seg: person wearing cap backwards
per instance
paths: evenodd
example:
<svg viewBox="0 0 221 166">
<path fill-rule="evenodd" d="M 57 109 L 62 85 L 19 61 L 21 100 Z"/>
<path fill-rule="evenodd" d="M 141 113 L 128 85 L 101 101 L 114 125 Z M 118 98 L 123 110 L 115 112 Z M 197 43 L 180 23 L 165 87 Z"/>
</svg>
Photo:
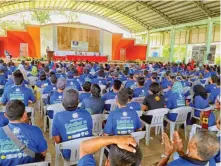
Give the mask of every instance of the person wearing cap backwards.
<svg viewBox="0 0 221 166">
<path fill-rule="evenodd" d="M 107 122 L 104 129 L 104 135 L 126 135 L 132 133 L 130 132 L 135 132 L 141 130 L 142 125 L 141 124 L 140 119 L 138 116 L 137 112 L 128 108 L 127 105 L 127 104 L 129 100 L 129 95 L 128 90 L 127 88 L 123 88 L 122 90 L 118 92 L 116 102 L 118 106 L 118 108 L 114 111 L 110 112 L 109 116 L 108 117 Z"/>
<path fill-rule="evenodd" d="M 133 92 L 133 97 L 141 97 L 145 96 L 145 89 L 146 89 L 144 85 L 145 81 L 144 77 L 138 77 L 137 79 L 137 83 L 138 87 L 135 88 Z"/>
<path fill-rule="evenodd" d="M 74 79 L 74 73 L 70 72 L 68 72 L 67 74 L 67 78 L 66 82 L 67 80 L 66 84 L 67 82 L 67 87 L 72 88 L 76 90 L 81 91 L 82 89 L 80 83 L 76 80 L 78 79 Z"/>
<path fill-rule="evenodd" d="M 57 85 L 56 83 L 57 91 L 52 91 L 49 93 L 48 100 L 47 104 L 52 105 L 52 104 L 61 103 L 63 99 L 63 92 L 66 86 L 66 80 L 65 78 L 61 78 L 57 80 Z"/>
<path fill-rule="evenodd" d="M 104 109 L 104 102 L 101 98 L 100 96 L 101 92 L 101 88 L 97 84 L 93 84 L 91 87 L 91 96 L 89 98 L 83 99 L 82 103 L 81 108 L 84 109 L 88 110 L 91 114 L 99 114 L 103 113 Z"/>
<path fill-rule="evenodd" d="M 82 109 L 78 108 L 78 104 L 79 96 L 77 91 L 73 89 L 66 88 L 64 92 L 64 96 L 63 99 L 62 104 L 65 109 L 66 110 L 55 114 L 53 120 L 52 131 L 52 135 L 55 142 L 55 143 L 59 144 L 59 143 L 79 138 L 92 136 L 92 130 L 93 124 L 91 116 L 89 112 L 84 109 Z M 69 159 L 70 157 L 71 151 L 69 150 L 63 150 L 63 155 L 65 159 Z"/>
<path fill-rule="evenodd" d="M 23 85 L 22 84 L 24 80 L 23 74 L 18 70 L 13 73 L 13 77 L 14 85 L 10 86 L 10 88 L 8 87 L 4 92 L 2 96 L 1 102 L 4 106 L 8 101 L 13 100 L 17 100 L 15 99 L 22 101 L 27 107 L 29 104 L 30 103 L 34 103 L 36 100 L 34 95 L 31 89 L 30 89 Z"/>
<path fill-rule="evenodd" d="M 8 127 L 19 140 L 31 150 L 37 154 L 40 154 L 37 156 L 41 156 L 41 161 L 43 161 L 45 157 L 47 149 L 47 143 L 40 128 L 36 126 L 27 124 L 26 121 L 28 120 L 28 116 L 26 110 L 25 112 L 25 107 L 24 103 L 19 100 L 13 100 L 8 102 L 6 106 L 5 117 L 7 117 L 9 121 Z M 24 164 L 28 163 L 39 162 L 35 160 L 37 159 L 31 157 L 26 154 L 16 146 L 14 142 L 7 136 L 3 129 L 4 128 L 0 128 L 0 138 L 1 142 L 0 149 L 0 165 L 3 166 L 12 166 Z"/>
</svg>

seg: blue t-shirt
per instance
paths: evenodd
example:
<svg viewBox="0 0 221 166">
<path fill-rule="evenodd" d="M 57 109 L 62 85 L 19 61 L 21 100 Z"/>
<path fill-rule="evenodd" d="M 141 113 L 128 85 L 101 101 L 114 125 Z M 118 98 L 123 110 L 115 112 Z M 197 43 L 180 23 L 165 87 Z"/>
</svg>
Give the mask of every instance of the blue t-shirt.
<svg viewBox="0 0 221 166">
<path fill-rule="evenodd" d="M 103 113 L 104 109 L 104 102 L 101 98 L 97 98 L 92 96 L 91 97 L 84 99 L 83 99 L 82 103 L 81 108 L 84 109 L 88 110 L 91 114 L 99 114 Z"/>
<path fill-rule="evenodd" d="M 79 96 L 79 101 L 82 102 L 83 100 L 84 99 L 89 98 L 91 95 L 91 93 L 84 92 L 83 94 L 82 92 Z"/>
<path fill-rule="evenodd" d="M 80 91 L 82 90 L 79 82 L 75 79 L 67 79 L 67 87 L 73 88 L 74 89 Z"/>
<path fill-rule="evenodd" d="M 209 101 L 214 104 L 216 99 L 219 94 L 220 96 L 220 87 L 214 87 L 216 88 L 212 89 L 209 97 Z"/>
<path fill-rule="evenodd" d="M 106 93 L 101 97 L 103 101 L 105 101 L 111 99 L 115 99 L 115 96 L 118 94 L 115 92 L 108 92 Z"/>
<path fill-rule="evenodd" d="M 136 83 L 136 81 L 134 80 L 127 80 L 126 85 L 125 83 L 125 88 L 132 88 L 130 87 Z"/>
<path fill-rule="evenodd" d="M 56 73 L 56 75 L 57 79 L 62 78 L 66 78 L 66 74 L 62 73 Z"/>
<path fill-rule="evenodd" d="M 60 103 L 62 103 L 63 97 L 63 92 L 59 93 L 58 91 L 52 91 L 49 95 L 49 103 L 46 103 L 51 105 L 53 104 Z"/>
<path fill-rule="evenodd" d="M 5 85 L 6 83 L 6 79 L 4 74 L 0 74 L 0 85 Z"/>
<path fill-rule="evenodd" d="M 47 150 L 47 143 L 45 139 L 44 138 L 42 131 L 36 126 L 29 125 L 24 123 L 8 123 L 9 127 L 12 131 L 17 137 L 20 140 L 30 149 L 36 153 L 41 153 Z M 28 163 L 35 162 L 34 159 L 28 156 L 19 150 L 15 144 L 7 137 L 2 128 L 0 128 L 0 138 L 1 142 L 0 147 L 0 157 L 1 155 L 0 161 L 0 165 L 5 166 L 13 166 Z"/>
<path fill-rule="evenodd" d="M 84 137 L 88 137 L 92 136 L 92 132 L 93 124 L 91 116 L 89 112 L 83 109 L 75 109 L 77 110 L 69 111 L 64 111 L 56 113 L 54 116 L 52 128 L 52 136 L 61 136 L 63 142 L 75 139 Z M 71 158 L 70 157 L 70 150 L 64 150 L 63 152 L 63 156 L 67 159 Z"/>
<path fill-rule="evenodd" d="M 57 90 L 56 85 L 51 84 L 51 85 L 46 86 L 43 90 L 43 94 L 48 94 L 52 91 L 56 91 Z"/>
<path fill-rule="evenodd" d="M 89 154 L 84 156 L 83 156 L 79 161 L 77 165 L 78 166 L 96 166 L 96 163 L 94 158 L 93 155 Z"/>
<path fill-rule="evenodd" d="M 136 112 L 132 110 L 127 107 L 122 107 L 124 108 L 118 108 L 117 110 L 110 112 L 109 116 L 108 117 L 107 122 L 104 129 L 104 133 L 111 135 L 124 135 L 132 133 L 130 132 L 135 132 L 136 130 L 141 128 L 142 126 L 139 118 L 137 112 Z"/>
<path fill-rule="evenodd" d="M 28 106 L 28 102 L 29 100 L 33 102 L 35 102 L 35 97 L 31 89 L 30 89 L 26 87 L 21 85 L 22 86 L 16 85 L 14 85 L 12 86 L 5 91 L 2 97 L 1 101 L 4 105 L 5 104 L 9 101 L 12 100 L 16 100 L 16 99 L 21 101 L 26 105 L 24 106 Z"/>
<path fill-rule="evenodd" d="M 204 166 L 208 163 L 206 162 L 198 161 L 190 159 L 189 159 L 182 157 L 181 159 L 181 157 L 169 163 L 167 166 Z M 209 166 L 216 166 L 214 159 L 211 159 L 209 162 Z"/>
<path fill-rule="evenodd" d="M 127 104 L 127 107 L 132 110 L 137 111 L 141 111 L 141 104 L 138 102 L 131 102 Z"/>
<path fill-rule="evenodd" d="M 9 122 L 9 120 L 4 116 L 4 112 L 0 112 L 0 127 L 2 127 L 8 124 Z"/>
<path fill-rule="evenodd" d="M 140 88 L 135 88 L 133 92 L 133 97 L 144 97 L 146 95 L 145 92 L 145 87 L 138 87 Z"/>
<path fill-rule="evenodd" d="M 207 93 L 211 93 L 211 91 L 217 88 L 215 84 L 208 84 L 210 85 L 206 85 L 205 88 Z"/>
<path fill-rule="evenodd" d="M 91 83 L 94 84 L 98 84 L 107 85 L 107 83 L 106 79 L 102 78 L 95 78 L 93 79 L 92 79 Z"/>
<path fill-rule="evenodd" d="M 46 87 L 52 83 L 47 79 L 45 80 L 39 80 L 36 82 L 36 86 L 39 88 Z"/>
<path fill-rule="evenodd" d="M 211 77 L 211 73 L 210 72 L 206 72 L 208 73 L 205 73 L 203 77 L 206 78 L 207 78 Z"/>
</svg>

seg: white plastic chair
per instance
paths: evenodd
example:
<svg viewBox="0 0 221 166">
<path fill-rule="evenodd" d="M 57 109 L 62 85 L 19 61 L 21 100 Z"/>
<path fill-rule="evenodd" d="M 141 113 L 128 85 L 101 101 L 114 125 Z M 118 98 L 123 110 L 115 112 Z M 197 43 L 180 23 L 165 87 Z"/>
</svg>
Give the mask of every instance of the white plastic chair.
<svg viewBox="0 0 221 166">
<path fill-rule="evenodd" d="M 183 107 L 176 108 L 174 109 L 169 111 L 168 113 L 176 113 L 177 115 L 176 120 L 174 121 L 169 120 L 167 117 L 164 117 L 164 121 L 165 119 L 170 125 L 170 139 L 172 142 L 173 138 L 173 134 L 175 129 L 175 125 L 177 125 L 177 130 L 178 130 L 180 125 L 183 124 L 184 124 L 185 139 L 187 139 L 186 123 L 188 113 L 191 112 L 192 112 L 193 109 L 191 107 L 185 106 Z"/>
<path fill-rule="evenodd" d="M 55 162 L 55 166 L 59 166 L 60 161 L 59 160 L 59 156 L 61 155 L 64 162 L 64 166 L 68 166 L 77 164 L 79 160 L 80 146 L 81 142 L 82 142 L 89 139 L 94 138 L 96 137 L 83 137 L 85 138 L 80 138 L 65 142 L 59 143 L 61 144 L 56 144 L 55 149 L 56 147 Z M 70 149 L 71 151 L 70 159 L 69 161 L 64 158 L 61 152 L 61 151 L 65 149 Z"/>
<path fill-rule="evenodd" d="M 203 109 L 196 108 L 192 107 L 194 110 L 192 112 L 192 117 L 195 119 L 200 120 L 200 117 L 195 116 L 194 114 L 195 110 L 200 110 L 198 111 L 204 112 L 212 110 L 214 110 L 215 106 L 211 106 L 207 107 Z"/>
<path fill-rule="evenodd" d="M 29 78 L 28 76 L 28 81 L 31 86 L 35 86 L 36 83 L 38 79 L 38 77 L 34 76 L 30 76 Z"/>
<path fill-rule="evenodd" d="M 44 100 L 48 98 L 48 94 L 42 94 L 41 96 L 40 105 L 40 110 L 41 108 L 40 113 L 42 118 L 44 113 L 45 112 L 44 109 L 45 105 L 44 104 Z"/>
<path fill-rule="evenodd" d="M 105 114 L 94 114 L 93 116 L 92 114 L 93 126 L 93 134 L 100 135 L 98 134 L 102 134 L 103 131 L 102 126 L 102 122 L 107 119 L 107 115 L 106 117 Z"/>
<path fill-rule="evenodd" d="M 110 99 L 105 101 L 105 106 L 107 104 L 111 105 L 110 110 L 110 111 L 114 111 L 115 110 L 117 106 L 116 101 L 116 99 Z"/>
<path fill-rule="evenodd" d="M 193 124 L 192 127 L 191 132 L 190 130 L 189 140 L 196 134 L 197 130 L 201 129 L 203 127 L 201 125 L 197 124 Z M 220 131 L 216 126 L 217 125 L 213 126 L 212 126 L 208 128 L 208 132 L 209 131 L 217 132 L 217 136 L 221 136 L 221 132 Z"/>
<path fill-rule="evenodd" d="M 206 79 L 201 79 L 200 82 L 202 85 L 202 86 L 206 87 L 204 86 L 207 85 L 209 81 L 209 78 L 204 78 Z M 201 82 L 202 81 L 204 82 Z"/>
<path fill-rule="evenodd" d="M 45 110 L 53 110 L 53 115 L 54 115 L 59 112 L 64 111 L 65 109 L 61 103 L 56 103 L 58 104 L 55 104 L 47 106 L 47 109 Z M 48 115 L 47 117 L 45 114 L 44 119 L 44 132 L 46 132 L 47 124 L 47 118 L 49 121 L 49 139 L 52 139 L 52 127 L 53 119 L 50 119 Z"/>
<path fill-rule="evenodd" d="M 50 164 L 50 162 L 44 161 L 45 162 L 39 162 L 31 163 L 19 165 L 16 166 L 49 166 Z"/>
<path fill-rule="evenodd" d="M 143 104 L 144 98 L 146 97 L 135 97 L 134 99 L 133 97 L 131 101 L 134 102 L 140 102 L 138 103 Z"/>
<path fill-rule="evenodd" d="M 144 131 L 139 131 L 137 132 L 132 132 L 131 135 L 133 136 L 139 146 L 139 144 L 140 140 L 144 138 L 146 134 L 146 132 Z"/>
<path fill-rule="evenodd" d="M 149 124 L 145 122 L 142 119 L 141 122 L 145 125 L 146 129 L 146 145 L 149 145 L 150 137 L 150 131 L 151 127 L 155 127 L 155 134 L 159 134 L 159 131 L 157 127 L 160 127 L 161 128 L 162 136 L 164 131 L 164 127 L 163 123 L 165 114 L 169 113 L 167 112 L 170 110 L 166 108 L 162 108 L 160 109 L 156 109 L 148 111 L 147 111 L 145 115 L 152 115 L 152 119 L 151 124 Z"/>
</svg>

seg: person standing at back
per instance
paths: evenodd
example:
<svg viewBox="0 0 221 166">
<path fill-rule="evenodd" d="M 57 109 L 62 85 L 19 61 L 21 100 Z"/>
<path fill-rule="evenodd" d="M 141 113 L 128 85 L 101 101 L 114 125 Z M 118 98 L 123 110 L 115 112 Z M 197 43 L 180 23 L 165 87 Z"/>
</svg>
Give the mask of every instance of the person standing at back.
<svg viewBox="0 0 221 166">
<path fill-rule="evenodd" d="M 54 140 L 56 144 L 63 142 L 79 138 L 92 136 L 92 129 L 93 125 L 91 116 L 89 112 L 84 109 L 82 109 L 78 108 L 78 104 L 79 96 L 77 91 L 76 90 L 67 88 L 66 90 L 65 88 L 62 104 L 65 109 L 64 111 L 56 113 L 54 116 L 52 128 L 52 135 Z M 70 150 L 64 150 L 63 153 L 64 158 L 69 159 L 70 157 Z"/>
<path fill-rule="evenodd" d="M 23 74 L 18 70 L 19 71 L 17 71 L 13 73 L 13 77 L 14 85 L 13 85 L 9 88 L 7 88 L 3 94 L 1 101 L 1 102 L 4 106 L 8 101 L 12 100 L 16 100 L 16 99 L 21 101 L 26 105 L 24 106 L 28 106 L 29 103 L 34 103 L 36 99 L 31 89 L 27 88 L 26 86 L 22 85 L 22 83 L 24 80 Z"/>
<path fill-rule="evenodd" d="M 28 117 L 27 113 L 25 110 L 25 105 L 19 100 L 12 100 L 7 103 L 6 108 L 5 116 L 9 119 L 9 123 L 7 127 L 9 127 L 9 129 L 19 140 L 31 150 L 36 153 L 38 153 L 42 161 L 43 161 L 46 154 L 47 148 L 47 143 L 45 139 L 44 138 L 42 131 L 37 126 L 33 126 L 25 123 L 27 121 Z M 0 149 L 0 165 L 3 166 L 12 166 L 29 163 L 36 162 L 37 162 L 36 159 L 26 154 L 23 150 L 19 149 L 15 143 L 9 137 L 1 127 L 0 130 L 0 138 L 1 142 Z"/>
</svg>

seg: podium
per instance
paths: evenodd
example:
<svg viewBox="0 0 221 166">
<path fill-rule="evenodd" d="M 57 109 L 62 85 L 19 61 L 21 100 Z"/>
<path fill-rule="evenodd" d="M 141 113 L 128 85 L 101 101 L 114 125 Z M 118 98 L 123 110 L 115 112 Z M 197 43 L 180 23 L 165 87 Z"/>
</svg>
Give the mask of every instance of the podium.
<svg viewBox="0 0 221 166">
<path fill-rule="evenodd" d="M 47 51 L 47 59 L 49 60 L 53 60 L 54 55 L 54 51 Z"/>
</svg>

